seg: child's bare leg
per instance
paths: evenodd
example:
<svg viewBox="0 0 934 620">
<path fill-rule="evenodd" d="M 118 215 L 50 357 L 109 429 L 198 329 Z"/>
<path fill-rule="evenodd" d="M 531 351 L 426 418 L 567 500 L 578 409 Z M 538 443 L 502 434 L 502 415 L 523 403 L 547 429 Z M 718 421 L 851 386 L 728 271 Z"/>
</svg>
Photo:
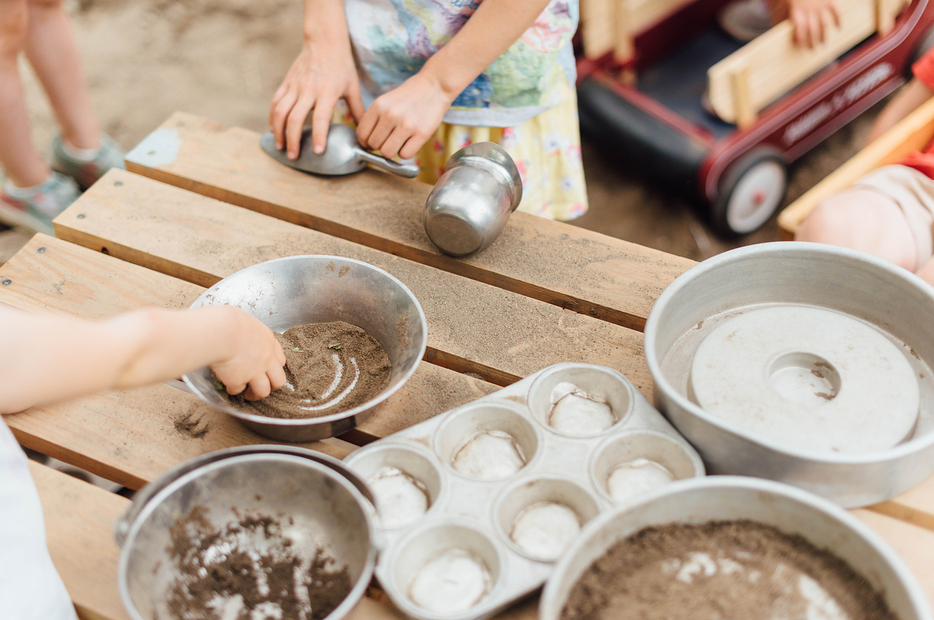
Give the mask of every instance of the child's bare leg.
<svg viewBox="0 0 934 620">
<path fill-rule="evenodd" d="M 35 186 L 44 182 L 50 174 L 50 169 L 44 162 L 32 143 L 29 120 L 24 93 L 17 64 L 17 57 L 24 48 L 28 29 L 28 9 L 26 0 L 0 0 L 0 163 L 10 181 L 16 186 L 25 188 Z"/>
<path fill-rule="evenodd" d="M 916 245 L 907 221 L 897 203 L 880 191 L 867 188 L 855 187 L 824 200 L 799 227 L 794 239 L 798 240 L 836 245 L 866 252 L 912 271 L 916 270 L 917 256 Z"/>
<path fill-rule="evenodd" d="M 25 49 L 27 57 L 43 85 L 62 128 L 62 137 L 72 146 L 81 149 L 97 149 L 100 145 L 100 129 L 93 111 L 87 86 L 76 43 L 66 14 L 60 0 L 28 0 L 28 30 Z"/>
<path fill-rule="evenodd" d="M 934 285 L 934 257 L 925 263 L 916 273 L 917 275 L 930 284 Z"/>
</svg>

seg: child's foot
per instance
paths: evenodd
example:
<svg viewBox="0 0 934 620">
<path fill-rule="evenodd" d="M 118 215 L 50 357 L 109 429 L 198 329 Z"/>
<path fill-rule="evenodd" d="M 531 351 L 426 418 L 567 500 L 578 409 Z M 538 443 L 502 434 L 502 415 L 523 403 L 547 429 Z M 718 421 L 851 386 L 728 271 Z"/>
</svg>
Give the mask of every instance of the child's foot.
<svg viewBox="0 0 934 620">
<path fill-rule="evenodd" d="M 720 27 L 728 34 L 738 40 L 744 42 L 751 41 L 768 30 L 772 27 L 772 19 L 769 4 L 764 0 L 734 0 L 720 10 L 717 17 Z"/>
<path fill-rule="evenodd" d="M 0 219 L 9 225 L 21 226 L 50 235 L 54 235 L 52 220 L 76 200 L 80 194 L 79 187 L 73 179 L 54 171 L 45 182 L 38 186 L 27 188 L 17 188 L 8 181 L 4 183 L 0 192 Z"/>
<path fill-rule="evenodd" d="M 125 169 L 124 157 L 126 153 L 108 136 L 104 133 L 101 137 L 101 147 L 95 151 L 82 151 L 67 144 L 60 135 L 55 137 L 52 144 L 53 156 L 52 168 L 74 178 L 82 188 L 87 189 L 108 171 L 113 168 Z"/>
</svg>

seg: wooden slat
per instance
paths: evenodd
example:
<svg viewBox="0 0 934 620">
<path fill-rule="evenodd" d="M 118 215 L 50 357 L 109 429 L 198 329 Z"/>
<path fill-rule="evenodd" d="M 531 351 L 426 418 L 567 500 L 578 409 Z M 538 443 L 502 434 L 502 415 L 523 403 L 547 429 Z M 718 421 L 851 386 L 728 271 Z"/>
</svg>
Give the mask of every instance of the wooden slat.
<svg viewBox="0 0 934 620">
<path fill-rule="evenodd" d="M 928 602 L 934 605 L 934 532 L 916 527 L 910 524 L 873 512 L 865 510 L 857 510 L 852 513 L 868 525 L 887 542 L 902 559 L 915 576 L 927 596 Z M 854 567 L 859 570 L 864 567 Z"/>
<path fill-rule="evenodd" d="M 798 227 L 822 201 L 850 186 L 860 178 L 874 169 L 886 165 L 898 163 L 911 153 L 924 150 L 934 137 L 934 98 L 925 103 L 873 142 L 867 146 L 834 172 L 782 211 L 778 219 L 779 226 L 784 237 L 789 239 L 793 237 Z"/>
<path fill-rule="evenodd" d="M 614 43 L 614 29 L 616 5 L 615 0 L 580 0 L 580 28 L 585 56 L 589 59 L 599 59 L 613 49 Z"/>
<path fill-rule="evenodd" d="M 317 177 L 292 170 L 272 160 L 259 148 L 259 134 L 225 126 L 190 114 L 176 113 L 128 155 L 128 169 L 158 180 L 391 253 L 579 312 L 641 330 L 651 307 L 663 288 L 694 263 L 688 260 L 564 224 L 514 212 L 501 238 L 481 254 L 462 260 L 442 256 L 430 242 L 423 229 L 423 207 L 431 187 L 370 170 L 346 177 Z"/>
<path fill-rule="evenodd" d="M 493 383 L 504 386 L 553 363 L 577 361 L 601 364 L 619 369 L 650 398 L 653 384 L 643 358 L 641 333 L 463 277 L 217 201 L 123 171 L 112 171 L 54 222 L 59 237 L 180 278 L 188 278 L 207 286 L 238 270 L 269 259 L 300 254 L 331 254 L 357 259 L 385 269 L 409 287 L 423 306 L 428 322 L 428 360 L 457 371 L 474 373 Z"/>
<path fill-rule="evenodd" d="M 614 60 L 620 63 L 625 63 L 631 61 L 635 55 L 634 38 L 640 33 L 668 16 L 690 4 L 696 0 L 616 0 L 617 11 L 616 20 L 616 39 L 614 43 Z"/>
<path fill-rule="evenodd" d="M 163 385 L 137 390 L 104 394 L 60 405 L 38 408 L 7 418 L 22 444 L 133 488 L 173 465 L 201 453 L 230 446 L 268 441 L 191 395 Z M 0 303 L 28 311 L 48 310 L 89 319 L 98 319 L 145 306 L 186 307 L 203 289 L 176 279 L 52 238 L 38 234 L 14 259 L 0 269 L 0 280 L 11 282 L 0 288 Z M 364 444 L 492 392 L 497 386 L 424 362 L 405 386 L 383 404 L 355 433 L 343 436 Z M 191 440 L 175 431 L 175 421 L 186 416 L 212 428 L 202 439 Z M 341 457 L 347 452 L 338 446 L 320 442 L 310 446 Z"/>
<path fill-rule="evenodd" d="M 876 0 L 836 0 L 841 21 L 840 27 L 832 26 L 827 29 L 825 40 L 813 48 L 797 45 L 794 40 L 794 27 L 790 20 L 784 21 L 716 64 L 708 70 L 708 92 L 711 105 L 720 118 L 729 122 L 749 121 L 741 118 L 736 99 L 734 81 L 742 78 L 736 75 L 745 70 L 751 109 L 755 114 L 783 94 L 798 85 L 876 31 L 877 27 Z"/>
<path fill-rule="evenodd" d="M 129 500 L 37 463 L 30 462 L 30 470 L 38 491 L 44 514 L 48 547 L 52 560 L 62 579 L 82 620 L 129 620 L 118 591 L 117 572 L 119 553 L 111 532 L 111 524 L 129 507 Z"/>
</svg>

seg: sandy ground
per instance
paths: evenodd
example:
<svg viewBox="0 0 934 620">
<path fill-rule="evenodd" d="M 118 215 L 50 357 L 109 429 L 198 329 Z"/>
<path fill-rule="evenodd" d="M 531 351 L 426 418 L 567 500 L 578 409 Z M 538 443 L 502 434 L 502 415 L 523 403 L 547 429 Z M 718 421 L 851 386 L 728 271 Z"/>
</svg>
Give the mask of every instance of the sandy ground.
<svg viewBox="0 0 934 620">
<path fill-rule="evenodd" d="M 129 149 L 178 109 L 258 131 L 266 130 L 269 100 L 301 46 L 301 2 L 295 0 L 138 0 L 129 3 L 114 0 L 66 0 L 82 55 L 95 108 L 104 129 Z M 623 171 L 585 140 L 584 161 L 592 210 L 575 224 L 630 241 L 699 260 L 738 245 L 778 239 L 774 222 L 744 239 L 721 240 L 711 234 L 693 206 L 645 184 Z M 786 205 L 851 156 L 859 148 L 871 120 L 871 112 L 837 134 L 794 166 Z M 34 139 L 41 145 L 49 145 L 56 124 L 37 81 L 25 62 L 21 63 L 33 120 Z M 23 242 L 24 237 L 0 233 L 0 263 L 7 259 Z"/>
</svg>

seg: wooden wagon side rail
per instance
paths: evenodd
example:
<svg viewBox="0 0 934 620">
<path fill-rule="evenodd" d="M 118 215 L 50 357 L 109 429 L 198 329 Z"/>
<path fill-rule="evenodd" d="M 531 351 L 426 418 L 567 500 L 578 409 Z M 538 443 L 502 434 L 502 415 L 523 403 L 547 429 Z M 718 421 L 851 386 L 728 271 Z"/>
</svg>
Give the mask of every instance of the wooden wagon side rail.
<svg viewBox="0 0 934 620">
<path fill-rule="evenodd" d="M 891 29 L 897 16 L 908 3 L 904 0 L 837 0 L 841 22 L 840 27 L 829 27 L 824 42 L 811 49 L 794 43 L 794 26 L 789 20 L 785 20 L 715 65 L 708 70 L 708 93 L 711 106 L 720 118 L 744 128 L 754 123 L 759 112 L 783 94 L 803 82 L 859 43 L 877 31 L 883 36 Z"/>
</svg>

